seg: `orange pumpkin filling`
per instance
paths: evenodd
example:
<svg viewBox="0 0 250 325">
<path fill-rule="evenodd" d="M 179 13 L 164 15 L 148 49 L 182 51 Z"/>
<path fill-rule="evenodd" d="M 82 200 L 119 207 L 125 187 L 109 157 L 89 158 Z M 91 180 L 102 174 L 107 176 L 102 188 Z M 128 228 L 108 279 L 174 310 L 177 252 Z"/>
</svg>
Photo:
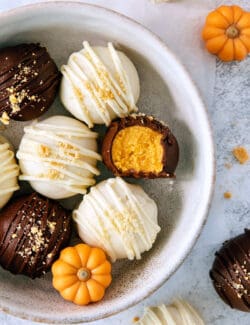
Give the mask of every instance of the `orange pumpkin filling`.
<svg viewBox="0 0 250 325">
<path fill-rule="evenodd" d="M 163 168 L 163 147 L 161 143 L 162 138 L 162 134 L 155 131 L 147 127 L 139 126 L 130 126 L 118 132 L 113 142 L 112 147 L 112 159 L 114 164 L 116 168 L 124 172 L 132 170 L 136 172 L 151 172 L 160 173 Z"/>
</svg>

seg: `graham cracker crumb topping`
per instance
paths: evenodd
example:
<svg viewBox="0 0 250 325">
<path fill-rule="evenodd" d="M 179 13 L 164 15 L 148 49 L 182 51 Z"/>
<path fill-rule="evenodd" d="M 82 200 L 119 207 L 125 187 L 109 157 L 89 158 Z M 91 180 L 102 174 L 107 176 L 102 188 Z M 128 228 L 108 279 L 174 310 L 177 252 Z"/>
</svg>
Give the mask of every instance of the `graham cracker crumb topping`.
<svg viewBox="0 0 250 325">
<path fill-rule="evenodd" d="M 10 118 L 6 112 L 3 112 L 2 116 L 0 117 L 0 121 L 5 125 L 9 125 Z"/>
<path fill-rule="evenodd" d="M 44 157 L 49 157 L 51 153 L 51 151 L 49 147 L 42 144 L 41 144 L 38 149 L 39 155 L 39 156 Z"/>
</svg>

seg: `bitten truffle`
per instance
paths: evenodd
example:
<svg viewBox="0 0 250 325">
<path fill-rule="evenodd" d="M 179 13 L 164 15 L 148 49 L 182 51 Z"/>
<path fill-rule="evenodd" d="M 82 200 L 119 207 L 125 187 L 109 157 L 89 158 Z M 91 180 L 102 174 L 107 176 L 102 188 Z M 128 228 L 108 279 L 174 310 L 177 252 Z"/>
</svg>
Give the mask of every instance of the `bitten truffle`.
<svg viewBox="0 0 250 325">
<path fill-rule="evenodd" d="M 213 281 L 213 284 L 217 292 L 224 302 L 232 308 L 247 312 L 250 312 L 250 230 L 245 230 L 245 233 L 225 242 L 220 250 L 216 253 L 216 257 L 209 275 Z"/>
<path fill-rule="evenodd" d="M 176 139 L 168 127 L 151 116 L 147 116 L 143 114 L 137 115 L 134 114 L 127 117 L 112 122 L 103 140 L 102 151 L 103 160 L 106 166 L 117 176 L 140 178 L 174 177 L 174 173 L 178 163 L 179 155 L 179 147 Z"/>
<path fill-rule="evenodd" d="M 0 50 L 0 119 L 3 124 L 8 124 L 10 119 L 24 121 L 31 120 L 40 116 L 48 109 L 54 100 L 58 87 L 60 79 L 60 74 L 54 61 L 52 60 L 45 47 L 42 47 L 38 44 L 21 44 L 16 46 L 4 48 Z"/>
<path fill-rule="evenodd" d="M 59 254 L 60 250 L 66 246 L 70 238 L 71 228 L 71 217 L 69 212 L 64 209 L 56 202 L 43 197 L 35 193 L 23 196 L 10 202 L 0 213 L 0 265 L 14 274 L 23 274 L 32 278 L 39 277 L 50 269 L 53 262 Z"/>
</svg>

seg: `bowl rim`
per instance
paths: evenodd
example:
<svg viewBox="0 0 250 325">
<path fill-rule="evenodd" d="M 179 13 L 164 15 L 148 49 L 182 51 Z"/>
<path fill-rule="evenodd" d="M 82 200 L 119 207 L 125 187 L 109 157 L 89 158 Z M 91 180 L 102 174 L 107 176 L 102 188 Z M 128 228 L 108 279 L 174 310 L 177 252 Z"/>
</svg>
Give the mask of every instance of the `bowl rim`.
<svg viewBox="0 0 250 325">
<path fill-rule="evenodd" d="M 208 192 L 204 211 L 200 219 L 202 221 L 199 228 L 187 247 L 182 253 L 181 257 L 171 271 L 163 275 L 154 288 L 145 292 L 139 297 L 130 302 L 123 303 L 123 305 L 119 306 L 115 309 L 97 316 L 91 319 L 79 321 L 79 319 L 71 324 L 81 324 L 85 322 L 90 322 L 107 318 L 126 310 L 145 299 L 159 289 L 178 269 L 189 255 L 197 241 L 206 223 L 208 215 L 211 205 L 215 187 L 216 169 L 215 147 L 213 137 L 213 132 L 208 110 L 202 97 L 199 89 L 184 65 L 172 50 L 168 46 L 165 41 L 164 41 L 147 27 L 135 20 L 127 16 L 112 9 L 106 8 L 100 5 L 92 4 L 76 1 L 65 1 L 61 0 L 57 1 L 53 1 L 45 2 L 40 2 L 32 4 L 23 5 L 0 13 L 0 19 L 4 17 L 7 18 L 11 16 L 19 15 L 23 13 L 27 13 L 28 10 L 39 10 L 39 8 L 55 8 L 61 6 L 68 7 L 66 6 L 94 9 L 105 14 L 118 17 L 128 24 L 147 35 L 160 47 L 162 51 L 167 52 L 168 56 L 174 60 L 180 69 L 185 78 L 190 84 L 192 91 L 195 95 L 197 100 L 204 113 L 204 117 L 207 124 L 208 138 L 210 146 L 211 173 Z M 52 324 L 62 323 L 62 321 L 49 318 L 44 318 L 40 316 L 30 315 L 24 312 L 14 311 L 7 307 L 2 305 L 0 300 L 0 311 L 15 317 L 26 320 L 42 323 L 50 322 Z"/>
</svg>

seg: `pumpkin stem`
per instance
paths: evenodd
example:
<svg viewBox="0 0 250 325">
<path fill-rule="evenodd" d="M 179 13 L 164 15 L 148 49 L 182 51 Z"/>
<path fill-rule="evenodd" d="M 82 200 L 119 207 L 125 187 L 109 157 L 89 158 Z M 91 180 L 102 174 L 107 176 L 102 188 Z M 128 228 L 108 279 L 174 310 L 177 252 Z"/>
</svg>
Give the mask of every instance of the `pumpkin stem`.
<svg viewBox="0 0 250 325">
<path fill-rule="evenodd" d="M 77 275 L 80 281 L 85 281 L 89 280 L 89 279 L 91 275 L 90 271 L 88 270 L 90 269 L 84 268 L 80 268 L 77 273 Z"/>
<path fill-rule="evenodd" d="M 234 25 L 232 25 L 228 27 L 226 31 L 226 33 L 227 37 L 232 38 L 233 38 L 233 39 L 238 37 L 240 33 L 239 29 Z"/>
</svg>

